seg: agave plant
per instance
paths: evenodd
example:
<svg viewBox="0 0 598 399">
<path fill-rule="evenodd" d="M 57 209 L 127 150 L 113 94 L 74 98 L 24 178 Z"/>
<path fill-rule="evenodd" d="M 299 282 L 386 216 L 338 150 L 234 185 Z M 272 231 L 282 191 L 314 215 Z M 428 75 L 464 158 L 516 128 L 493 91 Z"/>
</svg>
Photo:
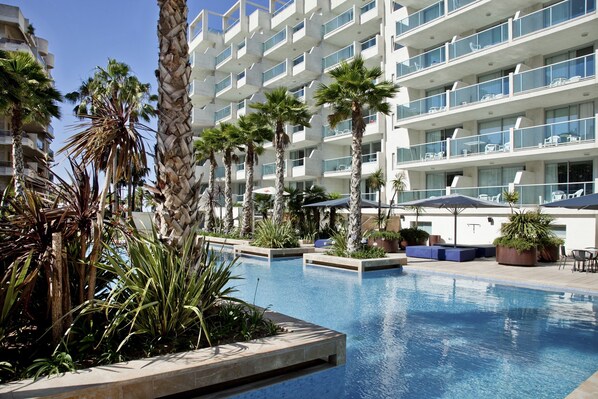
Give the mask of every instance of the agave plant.
<svg viewBox="0 0 598 399">
<path fill-rule="evenodd" d="M 299 247 L 299 242 L 293 226 L 290 222 L 275 223 L 271 218 L 267 220 L 264 220 L 259 223 L 256 228 L 254 240 L 252 244 L 259 247 L 272 248 L 292 248 Z"/>
</svg>

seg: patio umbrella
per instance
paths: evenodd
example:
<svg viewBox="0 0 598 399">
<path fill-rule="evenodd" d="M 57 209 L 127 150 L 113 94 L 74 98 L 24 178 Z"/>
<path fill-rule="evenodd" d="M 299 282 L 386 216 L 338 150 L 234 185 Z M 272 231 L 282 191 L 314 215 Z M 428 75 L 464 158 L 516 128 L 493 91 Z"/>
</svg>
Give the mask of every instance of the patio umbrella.
<svg viewBox="0 0 598 399">
<path fill-rule="evenodd" d="M 598 193 L 583 196 L 566 199 L 543 204 L 540 206 L 547 207 L 559 207 L 573 209 L 598 210 Z"/>
<path fill-rule="evenodd" d="M 445 208 L 451 212 L 454 216 L 454 247 L 457 247 L 457 215 L 465 209 L 472 208 L 484 208 L 507 207 L 507 205 L 496 202 L 479 199 L 459 194 L 449 194 L 451 195 L 440 196 L 405 202 L 395 205 L 397 207 L 401 207 L 401 208 L 414 206 L 438 208 Z"/>
<path fill-rule="evenodd" d="M 256 194 L 275 195 L 276 191 L 275 187 L 269 186 L 268 187 L 258 188 L 260 189 L 255 189 L 254 188 L 253 193 Z M 283 195 L 289 195 L 289 193 L 285 191 L 284 190 Z"/>
<path fill-rule="evenodd" d="M 304 205 L 302 207 L 317 207 L 340 208 L 348 208 L 350 199 L 349 197 L 341 197 L 343 198 L 334 199 L 315 203 Z M 361 199 L 361 208 L 378 208 L 378 204 L 377 202 Z M 381 208 L 389 208 L 388 204 L 381 204 Z"/>
</svg>

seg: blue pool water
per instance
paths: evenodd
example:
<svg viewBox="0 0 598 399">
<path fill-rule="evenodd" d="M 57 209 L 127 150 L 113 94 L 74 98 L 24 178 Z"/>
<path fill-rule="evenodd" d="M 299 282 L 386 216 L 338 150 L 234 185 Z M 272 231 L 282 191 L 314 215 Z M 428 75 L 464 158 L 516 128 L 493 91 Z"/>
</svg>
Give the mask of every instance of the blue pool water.
<svg viewBox="0 0 598 399">
<path fill-rule="evenodd" d="M 245 278 L 235 284 L 239 290 L 238 296 L 257 305 L 318 324 L 347 334 L 347 361 L 345 365 L 242 394 L 238 398 L 459 398 L 563 398 L 598 369 L 598 299 L 586 295 L 515 288 L 505 285 L 433 275 L 393 271 L 371 272 L 361 275 L 354 273 L 301 265 L 301 259 L 268 262 L 245 260 L 234 271 Z"/>
</svg>

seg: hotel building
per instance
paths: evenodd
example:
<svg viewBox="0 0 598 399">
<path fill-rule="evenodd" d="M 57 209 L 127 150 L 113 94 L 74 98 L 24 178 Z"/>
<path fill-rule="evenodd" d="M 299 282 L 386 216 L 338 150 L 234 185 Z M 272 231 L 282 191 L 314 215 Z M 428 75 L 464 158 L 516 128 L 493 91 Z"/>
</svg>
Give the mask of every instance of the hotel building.
<svg viewBox="0 0 598 399">
<path fill-rule="evenodd" d="M 7 51 L 24 51 L 34 56 L 50 77 L 50 71 L 54 66 L 54 55 L 48 51 L 48 41 L 32 33 L 30 21 L 25 18 L 18 7 L 0 4 L 0 49 Z M 25 166 L 25 175 L 29 177 L 41 176 L 48 177 L 48 172 L 45 166 L 53 160 L 53 152 L 49 147 L 54 138 L 52 126 L 44 126 L 37 123 L 30 123 L 23 126 L 24 131 L 22 141 Z M 0 114 L 0 190 L 4 190 L 13 178 L 12 155 L 12 135 L 10 131 L 10 116 Z"/>
<path fill-rule="evenodd" d="M 392 197 L 390 182 L 398 172 L 406 177 L 407 189 L 399 196 L 399 202 L 457 192 L 504 204 L 503 191 L 518 191 L 520 207 L 532 209 L 543 203 L 598 191 L 597 98 L 596 58 L 598 46 L 598 23 L 595 0 L 566 0 L 562 1 L 514 0 L 302 0 L 255 2 L 240 0 L 222 15 L 203 9 L 190 25 L 190 54 L 193 71 L 189 92 L 194 105 L 192 123 L 199 135 L 203 129 L 253 111 L 248 104 L 264 101 L 264 91 L 284 85 L 314 110 L 310 128 L 286 126 L 291 140 L 286 153 L 285 185 L 302 188 L 316 184 L 343 195 L 349 193 L 351 121 L 342 122 L 333 129 L 327 124 L 328 107 L 314 107 L 313 94 L 320 82 L 330 82 L 327 72 L 343 61 L 361 55 L 369 67 L 381 66 L 386 79 L 396 82 L 401 89 L 392 102 L 394 111 L 392 115 L 368 114 L 363 143 L 363 198 L 377 199 L 377 193 L 367 185 L 367 177 L 381 167 L 389 183 L 381 195 L 385 203 Z M 556 233 L 564 238 L 568 248 L 598 245 L 598 224 L 596 212 L 559 209 L 544 210 L 555 216 Z M 459 218 L 459 243 L 490 243 L 510 213 L 510 208 L 465 210 Z M 418 217 L 419 226 L 449 242 L 454 242 L 452 216 L 445 209 L 425 209 Z M 274 184 L 274 152 L 270 143 L 255 172 L 258 186 Z M 233 171 L 234 190 L 241 202 L 244 191 L 244 166 L 240 162 Z M 407 225 L 416 222 L 414 211 L 401 212 Z M 198 173 L 207 172 L 206 165 L 198 167 Z"/>
</svg>

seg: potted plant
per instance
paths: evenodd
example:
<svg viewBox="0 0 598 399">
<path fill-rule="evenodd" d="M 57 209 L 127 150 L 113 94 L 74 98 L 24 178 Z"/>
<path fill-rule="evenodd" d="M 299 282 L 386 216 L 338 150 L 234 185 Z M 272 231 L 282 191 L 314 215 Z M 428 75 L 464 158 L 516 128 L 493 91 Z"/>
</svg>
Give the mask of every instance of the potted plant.
<svg viewBox="0 0 598 399">
<path fill-rule="evenodd" d="M 411 245 L 425 245 L 427 239 L 428 239 L 429 235 L 426 231 L 419 229 L 415 227 L 405 228 L 400 230 L 399 233 L 402 238 L 400 243 L 402 248 Z"/>
<path fill-rule="evenodd" d="M 368 235 L 368 244 L 371 246 L 375 246 L 383 249 L 387 253 L 394 253 L 398 252 L 399 246 L 399 241 L 401 241 L 401 237 L 400 233 L 392 231 L 371 231 Z"/>
<path fill-rule="evenodd" d="M 493 242 L 497 247 L 496 254 L 498 264 L 528 266 L 535 266 L 537 259 L 537 248 L 542 246 L 548 239 L 556 238 L 550 227 L 552 220 L 550 216 L 542 214 L 539 210 L 535 211 L 515 211 L 509 218 L 509 222 L 505 224 L 501 227 L 501 237 L 499 237 Z"/>
<path fill-rule="evenodd" d="M 557 262 L 559 259 L 559 247 L 564 244 L 564 240 L 561 239 L 555 236 L 556 237 L 548 237 L 543 240 L 538 247 L 537 253 L 539 262 Z"/>
</svg>

